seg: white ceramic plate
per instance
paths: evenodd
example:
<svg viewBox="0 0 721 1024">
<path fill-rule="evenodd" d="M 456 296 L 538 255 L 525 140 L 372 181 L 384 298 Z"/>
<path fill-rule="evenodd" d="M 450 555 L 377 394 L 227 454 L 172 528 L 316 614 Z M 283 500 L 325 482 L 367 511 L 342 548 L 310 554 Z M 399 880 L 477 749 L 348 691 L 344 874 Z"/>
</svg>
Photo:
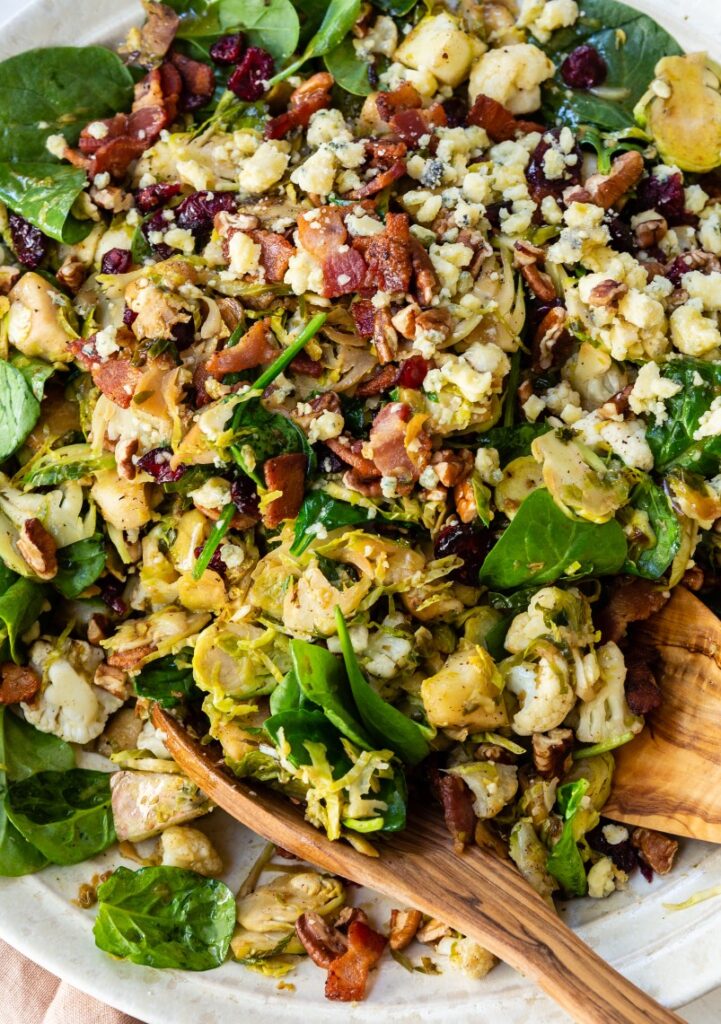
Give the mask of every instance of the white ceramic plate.
<svg viewBox="0 0 721 1024">
<path fill-rule="evenodd" d="M 410 975 L 388 957 L 376 973 L 368 1002 L 341 1008 L 323 1000 L 323 973 L 306 961 L 289 979 L 296 990 L 279 989 L 277 983 L 231 963 L 205 974 L 155 970 L 114 961 L 95 948 L 91 932 L 94 914 L 72 905 L 79 886 L 95 873 L 117 866 L 122 860 L 112 851 L 74 868 L 52 868 L 22 879 L 0 879 L 0 936 L 47 969 L 90 994 L 151 1024 L 209 1024 L 232 1020 L 240 1010 L 259 1024 L 312 1020 L 317 1024 L 343 1021 L 362 1024 L 383 1019 L 400 1024 L 480 1020 L 488 1024 L 555 1024 L 566 1016 L 510 969 L 501 965 L 480 983 L 447 968 L 440 976 Z M 718 952 L 721 901 L 710 901 L 681 912 L 667 912 L 662 904 L 680 902 L 703 889 L 721 884 L 721 848 L 686 842 L 673 875 L 649 885 L 637 874 L 628 891 L 601 902 L 577 901 L 564 912 L 565 918 L 599 954 L 661 1002 L 676 1008 L 721 984 L 721 959 Z M 100 43 L 119 38 L 130 23 L 141 18 L 140 4 L 121 0 L 35 0 L 1 32 L 0 59 L 36 45 Z M 715 0 L 638 0 L 634 5 L 658 18 L 688 50 L 705 49 L 713 39 L 721 39 L 721 5 Z M 230 869 L 223 878 L 236 889 L 262 845 L 258 838 L 216 810 L 206 825 Z M 387 920 L 389 904 L 361 889 L 354 901 L 367 907 L 379 925 Z"/>
</svg>

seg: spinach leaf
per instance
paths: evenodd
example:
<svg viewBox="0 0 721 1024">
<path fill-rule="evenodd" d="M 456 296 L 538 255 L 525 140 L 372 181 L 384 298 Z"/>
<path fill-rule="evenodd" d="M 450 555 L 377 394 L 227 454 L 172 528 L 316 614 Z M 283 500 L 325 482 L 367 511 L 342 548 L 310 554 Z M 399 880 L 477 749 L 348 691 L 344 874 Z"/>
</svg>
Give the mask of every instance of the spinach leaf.
<svg viewBox="0 0 721 1024">
<path fill-rule="evenodd" d="M 18 782 L 44 771 L 64 772 L 75 767 L 75 756 L 71 745 L 51 734 L 43 733 L 6 709 L 0 706 L 0 740 L 4 745 L 4 751 L 0 756 L 0 760 L 9 781 Z"/>
<path fill-rule="evenodd" d="M 347 675 L 354 700 L 363 724 L 375 741 L 389 747 L 404 761 L 411 765 L 417 764 L 427 756 L 430 749 L 421 726 L 381 698 L 363 676 L 353 649 L 345 620 L 340 609 L 336 607 L 335 612 L 336 624 Z"/>
<path fill-rule="evenodd" d="M 306 697 L 299 685 L 295 672 L 291 669 L 271 694 L 269 700 L 269 704 L 271 716 L 276 715 L 288 710 L 312 709 L 313 705 Z"/>
<path fill-rule="evenodd" d="M 19 578 L 17 574 L 10 569 L 0 559 L 0 596 L 4 594 L 15 581 Z"/>
<path fill-rule="evenodd" d="M 22 444 L 35 425 L 40 415 L 40 405 L 23 373 L 17 368 L 6 361 L 0 360 L 0 463 L 12 455 Z"/>
<path fill-rule="evenodd" d="M 289 644 L 295 677 L 303 694 L 322 709 L 328 719 L 338 730 L 355 744 L 366 750 L 373 750 L 373 745 L 366 731 L 353 714 L 353 701 L 342 662 L 326 648 L 296 639 Z"/>
<path fill-rule="evenodd" d="M 204 877 L 191 870 L 163 866 L 142 868 L 136 872 L 120 866 L 98 889 L 98 912 L 93 930 L 96 946 L 113 956 L 146 966 L 201 971 L 219 967 L 226 958 L 235 923 L 235 900 L 232 892 L 223 882 Z"/>
<path fill-rule="evenodd" d="M 622 528 L 615 520 L 599 525 L 566 516 L 555 503 L 546 489 L 538 489 L 525 498 L 513 520 L 485 558 L 479 574 L 480 583 L 495 589 L 508 590 L 561 580 L 618 573 L 624 564 L 627 548 L 626 539 Z"/>
<path fill-rule="evenodd" d="M 545 423 L 522 423 L 509 427 L 495 427 L 473 438 L 473 443 L 478 447 L 492 447 L 498 449 L 501 467 L 516 458 L 530 454 L 532 441 L 546 432 L 551 428 Z M 468 442 L 464 440 L 464 446 Z"/>
<path fill-rule="evenodd" d="M 76 598 L 100 577 L 106 563 L 105 540 L 103 534 L 97 533 L 90 537 L 67 546 L 58 551 L 58 571 L 52 582 L 54 587 L 68 599 Z"/>
<path fill-rule="evenodd" d="M 110 774 L 102 772 L 74 768 L 67 771 L 43 771 L 11 786 L 5 798 L 5 811 L 20 834 L 54 864 L 77 864 L 106 849 L 116 838 L 110 802 Z"/>
<path fill-rule="evenodd" d="M 70 145 L 74 145 L 84 125 L 93 120 L 108 117 L 130 106 L 133 93 L 133 78 L 116 54 L 103 46 L 86 47 L 52 47 L 28 51 L 0 62 L 0 199 L 50 237 L 73 244 L 86 236 L 93 224 L 76 220 L 70 214 L 71 207 L 87 183 L 85 172 L 54 160 L 45 146 L 49 135 L 62 134 Z"/>
<path fill-rule="evenodd" d="M 586 873 L 582 857 L 579 851 L 574 830 L 574 818 L 589 787 L 588 779 L 583 778 L 574 782 L 566 783 L 558 788 L 557 800 L 560 811 L 564 819 L 564 827 L 560 838 L 549 853 L 546 866 L 549 873 L 560 882 L 565 894 L 579 896 L 585 895 L 588 888 Z"/>
<path fill-rule="evenodd" d="M 662 472 L 673 466 L 690 470 L 705 476 L 711 476 L 718 472 L 721 461 L 721 436 L 717 435 L 696 440 L 694 436 L 703 415 L 708 412 L 714 399 L 721 396 L 721 365 L 691 358 L 669 360 L 662 368 L 662 376 L 681 384 L 681 391 L 665 401 L 668 416 L 661 424 L 657 420 L 647 431 L 647 440 L 654 456 L 656 470 Z"/>
<path fill-rule="evenodd" d="M 44 384 L 54 374 L 55 368 L 52 364 L 40 359 L 29 357 L 19 352 L 14 352 L 10 357 L 10 364 L 22 373 L 37 401 L 41 403 L 44 393 Z"/>
<path fill-rule="evenodd" d="M 289 747 L 288 758 L 296 766 L 312 764 L 311 757 L 306 747 L 306 742 L 317 743 L 325 748 L 327 758 L 332 768 L 333 777 L 337 779 L 350 770 L 352 763 L 342 746 L 338 732 L 322 712 L 298 708 L 284 711 L 269 717 L 262 725 L 277 747 L 281 745 L 281 733 Z"/>
<path fill-rule="evenodd" d="M 6 643 L 12 660 L 19 664 L 20 658 L 20 638 L 37 620 L 45 599 L 45 588 L 32 580 L 19 577 L 0 597 L 0 655 L 2 653 Z"/>
<path fill-rule="evenodd" d="M 231 28 L 240 28 L 246 33 L 251 44 L 261 47 L 269 52 L 277 62 L 283 62 L 295 52 L 299 41 L 300 25 L 297 13 L 290 0 L 220 0 L 218 7 L 220 24 L 223 29 Z"/>
<path fill-rule="evenodd" d="M 302 56 L 271 79 L 270 84 L 272 85 L 289 77 L 310 59 L 323 56 L 339 45 L 358 19 L 361 5 L 360 0 L 330 0 L 323 19 L 315 33 L 308 42 Z"/>
<path fill-rule="evenodd" d="M 257 398 L 252 398 L 236 406 L 231 423 L 233 434 L 231 451 L 238 465 L 260 486 L 264 486 L 264 482 L 258 470 L 250 467 L 255 465 L 260 466 L 268 459 L 279 454 L 304 451 L 308 456 L 309 448 L 305 434 L 294 422 L 281 414 L 268 411 Z M 252 458 L 247 457 L 242 450 L 247 446 L 252 450 Z"/>
<path fill-rule="evenodd" d="M 407 14 L 416 6 L 418 0 L 373 0 L 373 5 L 384 13 L 396 18 L 404 17 Z"/>
<path fill-rule="evenodd" d="M 89 444 L 79 443 L 50 450 L 28 464 L 21 478 L 24 487 L 31 488 L 54 486 L 67 481 L 77 480 L 103 470 L 113 468 L 116 463 L 111 452 L 95 453 Z"/>
<path fill-rule="evenodd" d="M 373 90 L 368 73 L 371 65 L 360 58 L 354 49 L 352 36 L 349 35 L 337 46 L 328 52 L 324 58 L 325 66 L 334 78 L 336 84 L 353 95 L 360 96 L 368 96 Z"/>
<path fill-rule="evenodd" d="M 375 518 L 373 511 L 361 505 L 353 505 L 335 498 L 322 491 L 313 491 L 305 497 L 295 522 L 293 543 L 289 552 L 296 557 L 302 554 L 312 542 L 316 535 L 311 529 L 317 524 L 326 530 L 331 531 L 343 526 L 347 526 L 371 521 Z"/>
<path fill-rule="evenodd" d="M 8 818 L 4 806 L 7 789 L 7 774 L 10 774 L 10 745 L 8 741 L 8 723 L 12 717 L 5 707 L 0 707 L 0 877 L 17 877 L 40 870 L 48 863 L 46 858 L 29 843 L 25 840 Z M 13 769 L 13 775 L 20 769 L 17 767 Z"/>
<path fill-rule="evenodd" d="M 184 661 L 182 652 L 177 655 L 167 655 L 151 662 L 143 668 L 133 681 L 136 695 L 156 701 L 162 708 L 172 708 L 188 698 L 195 685 L 190 661 Z"/>
<path fill-rule="evenodd" d="M 620 130 L 634 124 L 633 108 L 645 92 L 654 76 L 655 65 L 663 56 L 683 53 L 677 42 L 649 16 L 615 0 L 584 0 L 580 16 L 573 26 L 554 32 L 548 43 L 539 44 L 558 66 L 573 49 L 584 44 L 591 44 L 601 53 L 608 67 L 608 76 L 602 88 L 593 91 L 569 89 L 558 73 L 545 87 L 541 118 L 547 123 L 564 124 L 574 128 L 582 124 L 591 124 L 610 131 Z"/>
<path fill-rule="evenodd" d="M 304 47 L 312 36 L 316 33 L 325 15 L 327 4 L 326 0 L 292 0 L 299 18 L 300 24 L 300 45 Z"/>
<path fill-rule="evenodd" d="M 621 571 L 651 579 L 659 579 L 669 567 L 680 547 L 682 534 L 681 525 L 664 491 L 649 479 L 639 483 L 632 493 L 630 503 L 622 512 L 633 514 L 633 510 L 638 510 L 647 516 L 656 541 L 650 546 L 642 541 L 631 539 L 629 546 L 628 557 Z M 642 528 L 632 534 L 642 534 Z"/>
</svg>

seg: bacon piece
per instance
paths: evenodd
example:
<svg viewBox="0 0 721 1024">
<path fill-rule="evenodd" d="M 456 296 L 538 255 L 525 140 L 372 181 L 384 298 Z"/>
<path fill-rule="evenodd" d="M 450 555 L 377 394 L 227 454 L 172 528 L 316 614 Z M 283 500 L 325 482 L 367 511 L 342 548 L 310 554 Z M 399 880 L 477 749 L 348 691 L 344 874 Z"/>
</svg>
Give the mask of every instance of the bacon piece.
<svg viewBox="0 0 721 1024">
<path fill-rule="evenodd" d="M 302 453 L 291 453 L 277 456 L 265 461 L 263 468 L 265 484 L 269 491 L 282 491 L 281 495 L 266 506 L 263 516 L 264 526 L 275 529 L 284 519 L 295 519 L 302 503 L 305 488 L 306 456 Z"/>
<path fill-rule="evenodd" d="M 292 372 L 316 378 L 322 376 L 324 369 L 322 362 L 319 360 L 314 360 L 304 351 L 296 356 L 290 364 L 289 368 Z"/>
<path fill-rule="evenodd" d="M 659 585 L 638 577 L 619 577 L 613 583 L 608 603 L 600 610 L 597 623 L 602 632 L 604 642 L 612 641 L 616 643 L 623 638 L 630 623 L 646 620 L 665 605 L 669 598 L 669 592 Z"/>
<path fill-rule="evenodd" d="M 481 93 L 476 98 L 467 116 L 467 124 L 478 126 L 485 129 L 491 140 L 496 143 L 504 141 L 514 140 L 520 134 L 528 134 L 532 132 L 545 132 L 544 126 L 530 121 L 517 120 L 511 111 L 495 100 Z"/>
<path fill-rule="evenodd" d="M 395 181 L 402 177 L 406 171 L 406 163 L 404 159 L 395 161 L 387 170 L 381 172 L 362 186 L 349 194 L 349 198 L 354 199 L 362 199 L 375 194 L 387 187 Z"/>
<path fill-rule="evenodd" d="M 336 206 L 322 206 L 298 216 L 297 223 L 299 240 L 303 249 L 315 258 L 323 260 L 345 243 L 347 238 L 347 232 L 341 211 Z"/>
<path fill-rule="evenodd" d="M 390 363 L 378 368 L 371 378 L 361 383 L 356 389 L 355 396 L 363 398 L 384 393 L 392 389 L 397 384 L 399 373 L 399 368 Z"/>
<path fill-rule="evenodd" d="M 29 666 L 18 666 L 11 662 L 7 662 L 0 665 L 0 705 L 16 704 L 22 702 L 31 702 L 39 691 L 41 683 L 40 676 Z"/>
<path fill-rule="evenodd" d="M 416 88 L 409 82 L 404 82 L 395 89 L 387 92 L 379 92 L 376 98 L 376 106 L 380 118 L 388 124 L 395 113 L 413 109 L 418 109 L 422 107 L 422 97 Z"/>
<path fill-rule="evenodd" d="M 142 377 L 143 372 L 140 368 L 133 366 L 129 359 L 121 358 L 112 358 L 91 368 L 91 375 L 94 383 L 104 395 L 121 408 L 128 408 L 133 398 L 136 388 Z"/>
<path fill-rule="evenodd" d="M 282 281 L 288 268 L 289 262 L 295 251 L 294 246 L 282 235 L 275 232 L 260 229 L 247 232 L 253 241 L 261 247 L 260 263 L 264 270 L 266 281 L 274 283 Z"/>
<path fill-rule="evenodd" d="M 323 296 L 330 298 L 335 298 L 357 292 L 366 279 L 367 267 L 362 255 L 356 249 L 347 249 L 347 251 L 333 253 L 324 260 L 323 267 L 323 275 L 324 281 Z"/>
<path fill-rule="evenodd" d="M 348 928 L 348 950 L 330 963 L 325 989 L 326 998 L 338 1001 L 358 1001 L 364 999 L 369 972 L 378 962 L 386 946 L 386 938 L 375 931 L 361 920 L 354 920 Z"/>
<path fill-rule="evenodd" d="M 431 442 L 427 434 L 421 429 L 413 440 L 417 450 L 412 458 L 406 446 L 408 426 L 413 416 L 412 408 L 405 402 L 393 402 L 383 407 L 376 415 L 371 427 L 369 440 L 373 453 L 373 461 L 382 476 L 392 476 L 405 483 L 412 482 L 416 480 L 429 459 Z"/>
<path fill-rule="evenodd" d="M 330 438 L 323 443 L 339 458 L 356 470 L 364 480 L 371 480 L 380 478 L 381 474 L 374 462 L 364 457 L 361 452 L 362 442 L 356 441 L 348 443 L 339 438 Z"/>
<path fill-rule="evenodd" d="M 195 110 L 206 105 L 212 97 L 215 89 L 215 80 L 212 68 L 207 64 L 190 58 L 178 52 L 173 52 L 171 59 L 171 63 L 177 70 L 182 81 L 183 89 L 183 96 L 182 107 L 187 110 Z"/>
<path fill-rule="evenodd" d="M 333 83 L 333 77 L 328 72 L 321 72 L 312 76 L 295 89 L 290 98 L 288 111 L 270 119 L 265 128 L 264 134 L 266 139 L 282 139 L 295 127 L 306 127 L 313 113 L 330 105 L 330 93 Z"/>
<path fill-rule="evenodd" d="M 409 290 L 412 273 L 412 258 L 407 216 L 403 214 L 387 214 L 385 232 L 379 235 L 354 239 L 353 247 L 363 252 L 368 268 L 365 285 L 370 291 L 405 292 Z"/>
<path fill-rule="evenodd" d="M 240 339 L 236 345 L 231 348 L 226 348 L 213 354 L 205 363 L 208 374 L 220 381 L 225 374 L 238 372 L 258 366 L 270 361 L 277 353 L 277 348 L 272 344 L 269 320 L 263 319 L 255 323 Z"/>
<path fill-rule="evenodd" d="M 375 309 L 370 301 L 366 299 L 360 299 L 352 303 L 350 307 L 350 311 L 353 318 L 356 331 L 360 337 L 371 337 L 373 334 Z"/>
<path fill-rule="evenodd" d="M 402 110 L 395 113 L 390 118 L 389 125 L 393 132 L 398 136 L 410 147 L 416 147 L 423 136 L 432 134 L 435 128 L 447 125 L 447 118 L 443 107 L 439 102 L 426 109 L 418 109 Z"/>
</svg>

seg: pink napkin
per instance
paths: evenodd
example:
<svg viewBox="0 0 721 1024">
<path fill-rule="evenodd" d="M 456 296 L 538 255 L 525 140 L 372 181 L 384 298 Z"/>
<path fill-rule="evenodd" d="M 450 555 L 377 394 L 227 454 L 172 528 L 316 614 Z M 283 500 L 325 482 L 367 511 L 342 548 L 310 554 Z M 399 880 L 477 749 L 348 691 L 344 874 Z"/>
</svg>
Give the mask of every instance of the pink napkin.
<svg viewBox="0 0 721 1024">
<path fill-rule="evenodd" d="M 0 940 L 0 991 L 2 995 L 2 1024 L 141 1024 L 143 1023 L 86 995 L 44 970 Z"/>
</svg>

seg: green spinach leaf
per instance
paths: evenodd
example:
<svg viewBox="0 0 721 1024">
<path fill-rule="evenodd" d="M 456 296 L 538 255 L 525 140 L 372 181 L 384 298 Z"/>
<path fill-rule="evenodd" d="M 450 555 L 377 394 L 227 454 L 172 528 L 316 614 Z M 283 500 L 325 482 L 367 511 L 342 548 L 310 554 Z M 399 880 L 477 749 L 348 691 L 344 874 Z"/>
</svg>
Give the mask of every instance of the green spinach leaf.
<svg viewBox="0 0 721 1024">
<path fill-rule="evenodd" d="M 5 798 L 5 810 L 12 823 L 26 840 L 39 850 L 52 863 L 64 865 L 78 863 L 104 850 L 116 840 L 110 802 L 109 773 L 74 768 L 67 771 L 47 771 L 41 772 L 11 786 Z"/>
<path fill-rule="evenodd" d="M 105 540 L 103 534 L 97 533 L 90 537 L 67 546 L 58 551 L 58 571 L 52 582 L 54 587 L 68 599 L 76 598 L 100 577 L 106 563 Z"/>
<path fill-rule="evenodd" d="M 269 704 L 271 716 L 290 710 L 313 709 L 313 703 L 306 698 L 298 683 L 295 672 L 291 669 L 271 694 L 269 700 Z"/>
<path fill-rule="evenodd" d="M 373 90 L 368 73 L 371 65 L 360 58 L 354 49 L 352 36 L 348 35 L 342 42 L 327 53 L 324 58 L 325 66 L 334 78 L 336 84 L 353 95 L 360 96 L 368 96 Z"/>
<path fill-rule="evenodd" d="M 323 56 L 339 45 L 358 19 L 361 5 L 360 0 L 330 0 L 323 19 L 315 33 L 308 42 L 302 55 L 295 61 L 271 79 L 271 85 L 283 80 L 294 73 L 310 59 Z"/>
<path fill-rule="evenodd" d="M 297 516 L 294 529 L 294 539 L 290 551 L 296 557 L 302 554 L 312 542 L 315 536 L 311 528 L 318 524 L 328 532 L 343 526 L 348 526 L 371 521 L 375 518 L 373 511 L 361 505 L 354 505 L 332 497 L 323 491 L 314 491 L 306 496 Z"/>
<path fill-rule="evenodd" d="M 51 734 L 43 733 L 5 708 L 0 707 L 0 736 L 4 745 L 4 752 L 0 757 L 9 783 L 19 782 L 43 771 L 64 772 L 75 767 L 75 756 L 71 745 Z"/>
<path fill-rule="evenodd" d="M 167 655 L 149 663 L 133 680 L 136 695 L 156 701 L 162 708 L 172 708 L 188 698 L 195 685 L 189 657 L 186 661 L 181 653 L 177 655 Z"/>
<path fill-rule="evenodd" d="M 290 650 L 295 676 L 302 692 L 306 698 L 321 708 L 328 719 L 338 730 L 355 744 L 366 750 L 373 750 L 373 744 L 366 731 L 355 717 L 352 697 L 342 662 L 326 648 L 300 640 L 295 639 L 290 642 Z"/>
<path fill-rule="evenodd" d="M 632 516 L 635 510 L 647 517 L 655 539 L 655 543 L 645 543 L 645 537 L 642 541 L 632 539 L 629 544 L 628 556 L 622 571 L 628 573 L 651 579 L 659 579 L 670 566 L 681 544 L 682 530 L 680 522 L 663 490 L 649 479 L 639 483 L 632 493 L 630 504 L 622 511 Z M 636 531 L 632 531 L 632 536 L 643 535 L 643 525 Z"/>
<path fill-rule="evenodd" d="M 509 590 L 567 579 L 614 574 L 621 570 L 626 557 L 627 545 L 623 529 L 615 520 L 599 525 L 565 516 L 546 489 L 538 489 L 525 498 L 512 522 L 485 558 L 479 577 L 481 583 L 494 589 Z"/>
<path fill-rule="evenodd" d="M 87 177 L 84 171 L 65 165 L 53 163 L 49 159 L 35 161 L 15 160 L 11 157 L 9 162 L 0 162 L 0 199 L 49 237 L 71 245 L 82 241 L 90 232 L 93 222 L 89 220 L 79 220 L 70 213 L 78 197 L 87 185 Z"/>
<path fill-rule="evenodd" d="M 574 818 L 589 787 L 588 779 L 583 778 L 573 782 L 567 783 L 559 787 L 557 795 L 558 806 L 564 820 L 564 826 L 561 836 L 550 852 L 547 861 L 547 871 L 559 881 L 566 895 L 582 896 L 586 894 L 588 887 L 586 872 L 578 846 L 574 830 Z"/>
<path fill-rule="evenodd" d="M 20 660 L 20 638 L 37 620 L 45 599 L 45 587 L 30 579 L 18 578 L 0 597 L 0 655 L 2 653 L 6 643 L 10 656 L 17 664 Z"/>
<path fill-rule="evenodd" d="M 0 561 L 0 597 L 4 594 L 15 581 L 19 578 L 17 574 L 7 567 L 4 562 Z"/>
<path fill-rule="evenodd" d="M 322 711 L 297 708 L 284 711 L 269 717 L 263 724 L 266 731 L 276 745 L 280 745 L 282 736 L 289 747 L 288 759 L 296 766 L 311 764 L 311 758 L 305 744 L 309 742 L 323 745 L 332 770 L 333 777 L 337 779 L 350 770 L 352 763 L 342 746 L 338 732 Z"/>
<path fill-rule="evenodd" d="M 419 0 L 373 0 L 373 5 L 384 13 L 396 18 L 401 18 L 408 14 L 416 5 Z"/>
<path fill-rule="evenodd" d="M 232 892 L 223 882 L 204 877 L 191 870 L 163 866 L 142 868 L 136 872 L 120 866 L 98 889 L 98 912 L 93 930 L 96 946 L 115 957 L 151 967 L 202 971 L 220 966 L 226 958 L 235 923 L 235 900 Z"/>
<path fill-rule="evenodd" d="M 364 726 L 375 741 L 390 748 L 405 762 L 411 765 L 417 764 L 427 756 L 430 749 L 422 727 L 393 706 L 382 699 L 366 680 L 360 669 L 342 612 L 336 607 L 335 612 L 336 624 L 347 675 L 354 700 Z"/>
<path fill-rule="evenodd" d="M 280 454 L 304 451 L 312 456 L 305 434 L 294 422 L 281 414 L 268 411 L 257 398 L 252 398 L 236 406 L 231 423 L 233 434 L 231 451 L 237 463 L 259 486 L 263 486 L 264 482 L 260 474 L 260 468 L 265 460 Z M 252 458 L 243 452 L 247 446 L 251 450 Z"/>
<path fill-rule="evenodd" d="M 269 52 L 277 62 L 281 63 L 290 57 L 297 48 L 300 31 L 300 25 L 297 13 L 290 0 L 219 0 L 218 8 L 220 24 L 223 29 L 240 28 L 246 33 L 251 44 L 261 47 Z"/>
<path fill-rule="evenodd" d="M 25 376 L 20 369 L 5 361 L 0 360 L 0 463 L 12 455 L 22 444 L 35 425 L 40 415 L 40 404 Z"/>
<path fill-rule="evenodd" d="M 682 53 L 680 46 L 660 25 L 647 15 L 616 0 L 584 0 L 579 18 L 573 26 L 554 32 L 549 42 L 540 45 L 559 67 L 565 57 L 578 46 L 589 43 L 600 52 L 608 67 L 608 75 L 602 87 L 592 91 L 569 89 L 559 74 L 544 86 L 541 116 L 544 122 L 576 127 L 582 124 L 591 124 L 610 131 L 621 130 L 634 124 L 633 108 L 647 89 L 654 76 L 655 65 L 662 57 Z"/>
<path fill-rule="evenodd" d="M 0 877 L 17 877 L 38 871 L 48 863 L 47 859 L 29 843 L 25 840 L 8 818 L 4 806 L 7 789 L 7 775 L 15 776 L 22 770 L 17 762 L 11 769 L 11 749 L 12 743 L 8 741 L 8 724 L 13 718 L 6 708 L 0 706 Z"/>
<path fill-rule="evenodd" d="M 721 396 L 721 365 L 691 358 L 669 360 L 662 368 L 662 376 L 681 385 L 681 390 L 666 401 L 667 418 L 660 424 L 657 419 L 647 431 L 647 440 L 654 456 L 656 471 L 664 472 L 673 466 L 693 471 L 705 476 L 711 476 L 718 472 L 721 464 L 721 436 L 717 435 L 695 439 L 694 435 L 698 428 L 703 415 L 708 412 L 714 399 Z"/>
<path fill-rule="evenodd" d="M 505 465 L 516 458 L 530 454 L 532 441 L 548 431 L 550 427 L 544 423 L 522 423 L 509 427 L 495 427 L 473 438 L 473 443 L 478 447 L 492 447 L 497 449 L 501 466 Z M 467 440 L 462 443 L 467 444 Z"/>
</svg>

